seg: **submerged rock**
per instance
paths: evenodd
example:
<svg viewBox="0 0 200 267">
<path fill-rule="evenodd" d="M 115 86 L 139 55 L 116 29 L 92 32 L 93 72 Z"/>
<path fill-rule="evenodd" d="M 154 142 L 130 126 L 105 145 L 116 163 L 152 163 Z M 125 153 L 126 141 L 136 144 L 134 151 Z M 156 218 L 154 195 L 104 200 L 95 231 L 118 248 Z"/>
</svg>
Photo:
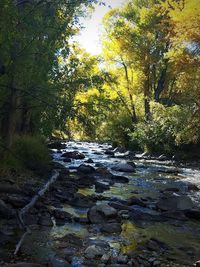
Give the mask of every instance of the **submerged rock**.
<svg viewBox="0 0 200 267">
<path fill-rule="evenodd" d="M 48 144 L 48 148 L 53 149 L 65 149 L 66 148 L 66 144 L 64 144 L 58 141 Z"/>
</svg>

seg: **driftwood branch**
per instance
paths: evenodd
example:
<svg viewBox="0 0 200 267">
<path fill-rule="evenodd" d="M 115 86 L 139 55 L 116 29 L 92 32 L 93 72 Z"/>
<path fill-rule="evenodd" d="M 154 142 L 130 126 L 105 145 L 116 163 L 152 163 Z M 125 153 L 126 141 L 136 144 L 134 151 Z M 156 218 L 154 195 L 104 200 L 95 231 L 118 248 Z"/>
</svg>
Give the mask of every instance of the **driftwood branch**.
<svg viewBox="0 0 200 267">
<path fill-rule="evenodd" d="M 35 205 L 39 198 L 43 196 L 49 188 L 57 179 L 59 175 L 59 173 L 58 171 L 54 171 L 53 175 L 51 177 L 48 181 L 40 190 L 31 200 L 31 201 L 18 212 L 18 217 L 20 225 L 25 229 L 25 231 L 16 246 L 16 248 L 14 254 L 16 256 L 22 245 L 27 235 L 31 233 L 29 226 L 25 225 L 24 220 L 23 218 L 26 213 Z"/>
</svg>

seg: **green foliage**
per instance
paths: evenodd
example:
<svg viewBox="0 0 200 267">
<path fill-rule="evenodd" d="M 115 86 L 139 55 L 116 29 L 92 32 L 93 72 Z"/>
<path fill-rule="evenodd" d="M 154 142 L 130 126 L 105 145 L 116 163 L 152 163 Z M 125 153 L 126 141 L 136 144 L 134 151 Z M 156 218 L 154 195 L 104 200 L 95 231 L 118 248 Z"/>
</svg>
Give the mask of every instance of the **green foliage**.
<svg viewBox="0 0 200 267">
<path fill-rule="evenodd" d="M 166 153 L 170 154 L 175 150 L 177 146 L 181 144 L 181 143 L 190 142 L 190 140 L 187 136 L 186 140 L 184 137 L 185 130 L 187 129 L 188 123 L 190 119 L 191 113 L 186 107 L 177 106 L 177 105 L 170 107 L 166 107 L 161 104 L 153 103 L 152 108 L 153 111 L 151 120 L 138 123 L 134 131 L 131 135 L 132 140 L 137 142 L 143 150 L 154 153 Z"/>
<path fill-rule="evenodd" d="M 36 172 L 42 173 L 48 170 L 49 165 L 50 161 L 50 157 L 49 152 L 47 146 L 44 142 L 41 137 L 25 136 L 19 136 L 17 137 L 16 137 L 12 146 L 11 149 L 5 151 L 3 155 L 3 159 L 0 166 L 2 173 L 2 170 L 12 171 L 12 170 L 17 172 L 29 170 Z"/>
</svg>

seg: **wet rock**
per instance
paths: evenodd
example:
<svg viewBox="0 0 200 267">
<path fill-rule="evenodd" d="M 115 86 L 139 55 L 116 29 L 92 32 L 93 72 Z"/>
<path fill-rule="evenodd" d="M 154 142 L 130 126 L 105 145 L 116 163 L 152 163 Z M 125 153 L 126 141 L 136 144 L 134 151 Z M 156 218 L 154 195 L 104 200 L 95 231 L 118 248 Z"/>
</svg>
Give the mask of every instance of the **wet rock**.
<svg viewBox="0 0 200 267">
<path fill-rule="evenodd" d="M 128 183 L 129 181 L 129 179 L 128 178 L 123 176 L 113 175 L 111 178 L 113 182 L 118 183 Z"/>
<path fill-rule="evenodd" d="M 40 217 L 39 216 L 38 224 L 42 225 L 43 226 L 53 226 L 53 223 L 51 217 L 49 215 L 45 215 Z"/>
<path fill-rule="evenodd" d="M 106 264 L 106 262 L 107 264 L 110 259 L 110 255 L 108 254 L 104 254 L 101 259 L 101 262 Z"/>
<path fill-rule="evenodd" d="M 103 183 L 99 182 L 96 181 L 95 184 L 95 190 L 97 193 L 101 193 L 105 191 L 105 190 L 109 190 L 110 189 L 110 185 L 108 184 Z"/>
<path fill-rule="evenodd" d="M 94 162 L 90 157 L 89 159 L 84 162 L 86 163 L 94 163 Z"/>
<path fill-rule="evenodd" d="M 85 174 L 94 173 L 95 172 L 95 168 L 89 165 L 81 164 L 83 165 L 80 165 L 77 169 L 77 171 Z"/>
<path fill-rule="evenodd" d="M 114 156 L 115 154 L 113 150 L 108 149 L 108 151 L 107 149 L 104 153 L 107 155 Z"/>
<path fill-rule="evenodd" d="M 85 208 L 89 208 L 93 206 L 94 205 L 96 201 L 89 196 L 85 196 L 80 194 L 76 194 L 75 197 L 68 202 L 71 205 L 77 207 Z"/>
<path fill-rule="evenodd" d="M 161 197 L 161 199 L 156 203 L 157 208 L 163 211 L 176 210 L 185 210 L 192 209 L 192 208 L 194 205 L 191 199 L 187 196 L 179 195 L 175 194 L 171 194 L 173 195 L 165 196 L 165 195 Z"/>
<path fill-rule="evenodd" d="M 167 188 L 160 192 L 179 192 L 180 191 L 179 188 L 174 187 L 174 189 L 172 186 L 171 188 Z"/>
<path fill-rule="evenodd" d="M 198 186 L 194 184 L 189 183 L 187 186 L 187 189 L 190 191 L 199 191 L 200 190 Z"/>
<path fill-rule="evenodd" d="M 132 197 L 127 201 L 127 205 L 132 206 L 133 205 L 137 205 L 142 207 L 146 207 L 146 205 L 143 201 L 136 197 Z"/>
<path fill-rule="evenodd" d="M 65 149 L 66 147 L 66 145 L 58 141 L 48 144 L 48 148 L 53 149 Z"/>
<path fill-rule="evenodd" d="M 130 267 L 130 265 L 126 264 L 110 264 L 106 265 L 106 267 Z M 131 266 L 132 266 L 132 265 L 131 264 Z M 134 266 L 134 265 L 133 264 L 133 266 Z M 140 267 L 141 267 L 141 266 L 140 265 Z"/>
<path fill-rule="evenodd" d="M 105 167 L 101 166 L 102 167 L 98 167 L 96 170 L 96 173 L 101 175 L 112 176 L 112 175 L 109 170 Z"/>
<path fill-rule="evenodd" d="M 126 219 L 126 220 L 130 218 L 129 211 L 127 210 L 121 210 L 118 212 L 118 216 L 122 218 L 122 219 Z"/>
<path fill-rule="evenodd" d="M 20 262 L 22 263 L 9 264 L 5 266 L 9 267 L 44 267 L 45 265 L 38 264 L 34 263 Z"/>
<path fill-rule="evenodd" d="M 72 151 L 74 152 L 66 152 L 62 154 L 62 157 L 73 159 L 84 159 L 85 157 L 85 155 L 84 154 L 77 151 Z"/>
<path fill-rule="evenodd" d="M 181 211 L 177 210 L 178 211 L 166 211 L 162 213 L 162 216 L 166 217 L 166 218 L 178 220 L 184 221 L 188 219 L 187 218 L 184 213 L 185 212 Z"/>
<path fill-rule="evenodd" d="M 122 230 L 121 225 L 120 223 L 107 223 L 103 224 L 101 228 L 100 227 L 101 232 L 107 233 L 111 234 L 109 233 L 121 233 Z"/>
<path fill-rule="evenodd" d="M 70 264 L 65 260 L 64 259 L 57 256 L 54 256 L 56 257 L 52 257 L 54 258 L 50 260 L 50 262 L 49 266 L 52 267 L 69 267 L 72 265 Z"/>
<path fill-rule="evenodd" d="M 91 208 L 88 212 L 88 219 L 91 223 L 95 223 L 98 224 L 104 222 L 110 218 L 113 218 L 117 216 L 117 211 L 116 209 L 112 207 L 107 204 L 99 204 L 101 205 L 96 205 Z"/>
<path fill-rule="evenodd" d="M 119 163 L 115 165 L 110 168 L 115 171 L 126 172 L 135 172 L 135 167 L 134 167 L 131 165 L 127 163 Z"/>
<path fill-rule="evenodd" d="M 128 256 L 126 255 L 119 255 L 117 259 L 117 263 L 124 264 L 126 264 L 128 261 Z"/>
<path fill-rule="evenodd" d="M 0 199 L 0 215 L 2 218 L 6 218 L 7 219 L 12 218 L 15 214 L 15 213 L 4 201 Z"/>
<path fill-rule="evenodd" d="M 89 259 L 93 259 L 97 257 L 102 257 L 100 256 L 104 255 L 105 251 L 102 247 L 94 246 L 96 245 L 92 245 L 88 247 L 85 251 L 85 257 Z"/>
</svg>

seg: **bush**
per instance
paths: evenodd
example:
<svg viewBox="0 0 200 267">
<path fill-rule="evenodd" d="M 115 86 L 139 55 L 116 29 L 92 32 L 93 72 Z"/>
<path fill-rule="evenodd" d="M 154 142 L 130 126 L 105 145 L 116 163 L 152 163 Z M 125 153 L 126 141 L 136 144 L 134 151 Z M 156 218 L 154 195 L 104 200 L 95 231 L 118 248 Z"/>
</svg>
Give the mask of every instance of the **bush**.
<svg viewBox="0 0 200 267">
<path fill-rule="evenodd" d="M 21 171 L 28 170 L 35 171 L 41 173 L 45 172 L 48 168 L 49 163 L 50 161 L 50 157 L 48 149 L 44 142 L 40 137 L 26 136 L 19 136 L 17 137 L 16 137 L 12 147 L 9 151 L 5 151 L 3 157 L 0 168 L 5 171 L 6 170 L 10 170 Z"/>
<path fill-rule="evenodd" d="M 141 122 L 136 125 L 135 131 L 130 134 L 131 138 L 134 142 L 138 142 L 141 148 L 145 151 L 153 153 L 165 153 L 170 154 L 182 143 L 187 141 L 184 138 L 184 132 L 188 125 L 190 119 L 190 115 L 187 109 L 183 107 L 176 105 L 172 107 L 166 107 L 161 104 L 157 103 L 152 103 L 152 117 L 150 121 L 146 122 Z"/>
</svg>

